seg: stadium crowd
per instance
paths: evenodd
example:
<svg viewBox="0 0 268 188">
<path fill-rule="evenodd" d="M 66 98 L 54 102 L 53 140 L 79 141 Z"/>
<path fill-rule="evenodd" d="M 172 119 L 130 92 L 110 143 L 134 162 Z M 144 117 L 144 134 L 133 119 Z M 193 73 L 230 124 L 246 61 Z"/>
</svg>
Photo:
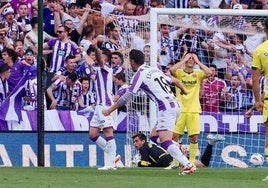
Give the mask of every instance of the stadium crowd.
<svg viewBox="0 0 268 188">
<path fill-rule="evenodd" d="M 37 78 L 36 69 L 37 63 L 43 63 L 46 77 L 45 89 L 45 109 L 72 110 L 78 110 L 89 106 L 94 107 L 96 103 L 96 97 L 102 89 L 97 90 L 95 80 L 99 79 L 97 66 L 101 62 L 112 68 L 111 96 L 117 96 L 113 100 L 122 95 L 127 87 L 128 79 L 132 74 L 126 59 L 131 49 L 138 49 L 144 52 L 146 64 L 150 62 L 150 42 L 149 21 L 145 21 L 139 17 L 150 13 L 150 8 L 200 8 L 213 9 L 217 8 L 224 9 L 268 9 L 267 0 L 171 0 L 167 1 L 157 0 L 119 0 L 115 1 L 107 0 L 100 1 L 96 0 L 44 0 L 43 18 L 44 26 L 38 25 L 37 0 L 1 0 L 0 7 L 0 59 L 0 106 L 11 93 L 12 94 L 24 76 L 31 72 L 28 82 L 25 86 L 26 93 L 22 98 L 23 102 L 21 108 L 25 110 L 35 110 L 37 98 Z M 200 94 L 201 109 L 206 112 L 232 111 L 248 110 L 254 103 L 252 88 L 251 68 L 252 54 L 257 45 L 265 40 L 262 23 L 256 19 L 242 16 L 214 16 L 210 17 L 193 15 L 194 16 L 174 16 L 177 24 L 182 24 L 182 26 L 159 23 L 158 59 L 158 66 L 165 74 L 170 75 L 169 68 L 177 62 L 188 52 L 194 52 L 203 64 L 207 65 L 212 72 L 211 76 L 203 81 Z M 43 52 L 44 56 L 41 62 L 37 62 L 38 43 L 43 42 Z M 43 27 L 43 41 L 38 41 L 38 27 Z M 231 32 L 221 30 L 216 28 L 228 28 Z M 264 78 L 259 82 L 264 86 Z M 246 34 L 241 32 L 246 30 Z"/>
</svg>

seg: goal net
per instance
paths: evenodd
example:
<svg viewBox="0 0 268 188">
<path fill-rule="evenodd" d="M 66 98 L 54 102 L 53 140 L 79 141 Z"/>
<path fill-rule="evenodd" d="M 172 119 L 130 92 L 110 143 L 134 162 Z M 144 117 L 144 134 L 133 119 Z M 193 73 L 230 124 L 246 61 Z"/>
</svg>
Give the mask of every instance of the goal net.
<svg viewBox="0 0 268 188">
<path fill-rule="evenodd" d="M 123 17 L 130 23 L 129 27 L 122 26 L 120 22 L 116 22 L 121 29 L 121 35 L 126 47 L 139 49 L 145 52 L 146 46 L 150 46 L 149 63 L 153 66 L 161 66 L 163 71 L 168 74 L 168 68 L 173 64 L 180 61 L 186 51 L 191 51 L 195 52 L 203 63 L 208 66 L 215 65 L 216 76 L 217 83 L 212 77 L 202 83 L 200 95 L 200 100 L 202 108 L 200 127 L 201 133 L 198 141 L 201 156 L 207 145 L 207 134 L 219 134 L 225 136 L 225 141 L 216 143 L 213 147 L 213 151 L 212 158 L 210 162 L 210 167 L 239 167 L 243 168 L 250 167 L 249 158 L 254 153 L 259 153 L 264 155 L 265 137 L 265 128 L 262 122 L 262 115 L 256 112 L 254 112 L 251 118 L 246 118 L 245 113 L 254 103 L 252 88 L 251 70 L 252 54 L 257 45 L 263 42 L 265 38 L 263 31 L 263 20 L 268 15 L 268 11 L 256 10 L 184 9 L 175 9 L 157 8 L 149 10 L 151 15 L 130 17 Z M 137 152 L 132 143 L 132 136 L 138 132 L 144 132 L 148 136 L 150 129 L 155 125 L 155 108 L 142 92 L 134 97 L 128 108 L 127 142 L 130 146 L 132 158 Z M 183 144 L 189 144 L 186 131 L 183 140 Z M 260 81 L 260 85 L 265 84 Z M 132 76 L 127 75 L 129 79 Z"/>
</svg>

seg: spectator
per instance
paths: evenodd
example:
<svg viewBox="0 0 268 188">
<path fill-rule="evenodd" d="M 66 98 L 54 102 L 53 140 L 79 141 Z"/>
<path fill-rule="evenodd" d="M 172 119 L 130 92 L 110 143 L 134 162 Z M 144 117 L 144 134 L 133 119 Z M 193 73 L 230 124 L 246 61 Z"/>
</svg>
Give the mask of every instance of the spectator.
<svg viewBox="0 0 268 188">
<path fill-rule="evenodd" d="M 56 37 L 55 29 L 53 28 L 55 28 L 54 24 L 55 24 L 54 16 L 54 12 L 58 9 L 57 7 L 59 6 L 57 0 L 47 0 L 47 3 L 45 8 L 44 6 L 43 13 L 44 27 L 44 31 L 48 34 L 52 36 Z"/>
<path fill-rule="evenodd" d="M 87 22 L 88 26 L 90 24 L 94 26 L 95 32 L 95 37 L 99 36 L 100 35 L 105 35 L 105 17 L 102 15 L 101 10 L 102 7 L 101 6 L 98 2 L 93 2 L 91 6 L 92 11 L 91 16 L 88 16 Z"/>
<path fill-rule="evenodd" d="M 230 57 L 228 53 L 228 51 L 235 51 L 235 49 L 236 49 L 234 45 L 231 45 L 228 37 L 228 33 L 219 31 L 221 32 L 216 32 L 213 36 L 212 40 L 212 44 L 211 44 L 214 51 L 214 54 L 212 62 L 214 64 L 217 66 L 218 78 L 223 79 L 225 78 L 226 71 L 227 65 L 226 59 L 227 59 Z"/>
<path fill-rule="evenodd" d="M 24 49 L 26 49 L 31 48 L 29 49 L 33 50 L 34 54 L 37 54 L 38 36 L 38 21 L 37 17 L 33 17 L 30 22 L 31 24 L 32 30 L 25 35 L 24 42 Z M 52 37 L 52 36 L 48 34 L 43 30 L 43 41 L 41 42 L 47 41 L 53 38 Z M 50 53 L 50 50 L 46 50 L 42 53 L 46 54 Z"/>
<path fill-rule="evenodd" d="M 18 58 L 22 59 L 24 55 L 25 51 L 24 50 L 24 45 L 22 40 L 18 39 L 19 40 L 15 40 L 13 45 L 14 49 L 17 54 Z"/>
<path fill-rule="evenodd" d="M 118 89 L 113 98 L 113 101 L 116 102 L 117 102 L 120 97 L 125 94 L 126 91 L 129 86 L 128 85 L 126 82 L 126 77 L 125 73 L 121 72 L 117 73 L 114 77 L 114 81 L 118 87 Z M 120 111 L 127 112 L 127 108 L 126 105 L 121 107 L 117 110 Z"/>
<path fill-rule="evenodd" d="M 243 31 L 245 30 L 245 26 L 246 22 L 245 18 L 242 16 L 233 16 L 232 19 L 231 25 L 232 29 Z M 233 7 L 234 10 L 242 10 L 243 8 L 244 7 L 240 4 L 235 4 Z"/>
<path fill-rule="evenodd" d="M 224 92 L 224 97 L 226 101 L 225 108 L 226 106 L 226 111 L 239 111 L 242 106 L 243 99 L 246 88 L 246 84 L 244 78 L 240 72 L 238 72 L 238 73 L 231 76 L 231 80 L 227 82 L 227 90 L 225 94 Z"/>
<path fill-rule="evenodd" d="M 95 35 L 95 30 L 93 25 L 90 24 L 88 25 L 87 26 L 83 28 L 83 35 L 84 37 L 80 42 L 79 46 L 83 47 L 83 50 L 86 52 L 90 47 L 95 46 L 97 45 L 97 41 Z"/>
<path fill-rule="evenodd" d="M 107 40 L 102 43 L 102 47 L 108 49 L 112 52 L 117 51 L 123 53 L 124 50 L 122 42 L 120 39 L 120 28 L 116 26 L 113 22 L 112 22 L 107 25 Z"/>
<path fill-rule="evenodd" d="M 19 12 L 20 4 L 25 4 L 27 8 L 27 11 L 26 9 L 28 17 L 28 18 L 32 18 L 33 10 L 33 9 L 38 7 L 34 6 L 37 4 L 37 0 L 12 0 L 11 3 L 12 7 L 15 11 L 15 15 L 16 14 Z"/>
<path fill-rule="evenodd" d="M 20 27 L 15 19 L 15 15 L 14 10 L 10 7 L 8 7 L 4 9 L 2 15 L 3 13 L 4 19 L 3 18 L 2 22 L 5 26 L 9 28 L 7 31 L 7 35 L 6 35 L 10 40 L 11 38 L 12 44 L 18 39 L 23 39 L 24 35 Z"/>
<path fill-rule="evenodd" d="M 27 65 L 32 65 L 36 67 L 37 67 L 37 63 L 34 53 L 31 49 L 27 49 L 26 48 L 25 53 L 23 57 L 23 59 Z"/>
<path fill-rule="evenodd" d="M 90 83 L 90 79 L 87 77 L 82 77 L 81 79 L 80 77 L 80 82 L 82 86 L 82 93 L 83 101 L 84 105 L 88 107 L 90 106 L 95 107 L 95 95 L 94 91 L 91 90 Z"/>
<path fill-rule="evenodd" d="M 132 49 L 137 49 L 143 51 L 144 47 L 150 43 L 150 29 L 148 23 L 143 22 L 139 22 L 138 26 L 137 24 L 136 32 L 134 32 L 130 33 L 130 36 L 128 36 L 124 39 L 126 40 L 126 45 L 128 48 L 128 42 Z"/>
<path fill-rule="evenodd" d="M 52 102 L 49 108 L 49 109 L 66 110 L 77 110 L 77 106 L 76 108 L 77 102 L 80 107 L 84 107 L 81 91 L 81 85 L 75 72 L 69 74 L 68 75 L 65 80 L 62 80 L 58 79 L 54 82 L 47 88 L 47 92 L 48 96 Z"/>
<path fill-rule="evenodd" d="M 59 69 L 55 74 L 51 80 L 53 82 L 57 80 L 58 79 L 62 80 L 62 81 L 66 79 L 66 75 L 67 76 L 72 73 L 73 73 L 73 72 L 77 74 L 76 70 L 77 64 L 76 60 L 76 56 L 72 55 L 70 55 L 66 57 L 64 61 L 65 61 L 64 66 Z"/>
<path fill-rule="evenodd" d="M 48 84 L 49 87 L 51 79 L 54 75 L 60 68 L 64 66 L 64 61 L 66 57 L 70 55 L 74 55 L 76 56 L 75 61 L 78 62 L 81 58 L 79 50 L 76 44 L 70 40 L 68 35 L 69 31 L 69 28 L 65 26 L 59 26 L 57 31 L 58 37 L 58 39 L 52 39 L 47 42 L 43 43 L 43 48 L 44 50 L 48 49 L 52 49 L 52 55 L 50 63 L 49 72 L 47 76 L 47 80 Z"/>
<path fill-rule="evenodd" d="M 4 48 L 9 48 L 13 49 L 14 48 L 12 44 L 10 39 L 6 36 L 6 32 L 7 28 L 6 29 L 4 25 L 0 23 L 0 51 L 1 53 Z"/>
<path fill-rule="evenodd" d="M 18 24 L 19 25 L 21 29 L 24 34 L 24 35 L 32 29 L 30 22 L 30 20 L 28 16 L 28 10 L 27 3 L 20 3 L 18 9 L 18 15 L 16 19 Z"/>
<path fill-rule="evenodd" d="M 222 103 L 223 96 L 223 92 L 226 91 L 226 84 L 224 80 L 219 78 L 217 78 L 217 67 L 214 65 L 212 64 L 208 65 L 208 66 L 211 71 L 212 74 L 206 79 L 203 81 L 201 91 L 201 103 L 202 111 L 207 112 L 220 112 L 220 107 Z"/>
<path fill-rule="evenodd" d="M 4 63 L 8 64 L 10 66 L 11 70 L 11 74 L 8 80 L 9 88 L 9 92 L 12 92 L 13 90 L 19 82 L 23 75 L 25 71 L 26 65 L 22 64 L 22 63 L 18 57 L 16 52 L 13 50 L 8 48 L 4 48 L 2 52 L 2 56 Z"/>
<path fill-rule="evenodd" d="M 127 17 L 130 16 L 134 16 L 134 12 L 136 7 L 137 6 L 131 3 L 133 2 L 130 1 L 124 4 L 124 8 L 123 15 L 117 16 L 117 22 L 122 31 L 122 33 L 126 35 L 132 32 L 135 32 L 138 22 L 138 20 L 131 18 Z"/>
<path fill-rule="evenodd" d="M 55 28 L 55 32 L 57 32 L 57 28 L 63 23 L 63 25 L 69 28 L 69 34 L 70 40 L 78 44 L 81 39 L 81 36 L 83 31 L 84 25 L 86 21 L 89 14 L 90 10 L 89 8 L 85 8 L 82 17 L 78 19 L 76 13 L 77 12 L 75 6 L 76 8 L 76 5 L 72 3 L 68 6 L 71 6 L 71 9 L 74 14 L 75 14 L 77 19 L 74 20 L 72 16 L 68 16 L 64 15 L 67 14 L 62 12 L 64 11 L 59 10 L 59 7 L 56 8 L 54 13 L 55 25 L 54 30 Z M 60 18 L 60 14 L 61 15 L 64 14 L 61 22 Z M 78 21 L 78 23 L 75 22 Z"/>
<path fill-rule="evenodd" d="M 9 93 L 9 88 L 8 83 L 7 81 L 11 74 L 10 67 L 6 64 L 4 63 L 0 65 L 0 107 L 2 103 L 5 99 L 6 99 Z"/>
</svg>

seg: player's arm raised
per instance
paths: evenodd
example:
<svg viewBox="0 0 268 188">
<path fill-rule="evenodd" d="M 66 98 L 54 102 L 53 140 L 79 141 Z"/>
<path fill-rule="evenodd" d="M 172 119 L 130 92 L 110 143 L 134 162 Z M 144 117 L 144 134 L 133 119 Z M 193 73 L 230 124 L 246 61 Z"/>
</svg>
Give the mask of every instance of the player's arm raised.
<svg viewBox="0 0 268 188">
<path fill-rule="evenodd" d="M 212 71 L 204 64 L 200 61 L 196 54 L 193 54 L 194 59 L 197 65 L 198 63 L 199 66 L 204 72 L 207 78 L 208 77 L 211 75 L 212 75 Z"/>
</svg>

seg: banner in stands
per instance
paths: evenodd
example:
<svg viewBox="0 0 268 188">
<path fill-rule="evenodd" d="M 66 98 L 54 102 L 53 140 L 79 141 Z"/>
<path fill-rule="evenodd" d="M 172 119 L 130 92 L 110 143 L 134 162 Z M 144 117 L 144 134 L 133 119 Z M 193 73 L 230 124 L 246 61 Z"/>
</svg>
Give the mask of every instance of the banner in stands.
<svg viewBox="0 0 268 188">
<path fill-rule="evenodd" d="M 88 133 L 84 132 L 50 132 L 45 134 L 45 166 L 50 167 L 90 167 L 103 166 L 107 158 L 103 151 L 92 142 L 88 137 Z M 238 167 L 245 168 L 250 167 L 249 160 L 250 155 L 256 152 L 263 153 L 263 147 L 259 144 L 264 144 L 264 134 L 249 134 L 237 135 L 234 134 L 230 135 L 225 135 L 226 140 L 222 143 L 218 143 L 214 145 L 212 158 L 210 163 L 210 167 Z M 3 133 L 0 133 L 0 165 L 9 167 L 16 166 L 21 166 L 26 167 L 33 166 L 37 166 L 37 133 L 31 132 L 17 133 L 19 132 Z M 115 137 L 117 145 L 117 153 L 121 155 L 121 160 L 118 164 L 119 167 L 131 167 L 131 147 L 127 143 L 126 133 L 116 133 Z M 206 139 L 207 134 L 205 133 L 200 135 L 199 141 L 203 140 L 203 142 L 199 143 L 201 155 L 203 153 L 207 144 Z M 259 145 L 260 151 L 255 148 L 252 148 L 252 145 Z M 251 143 L 245 145 L 246 140 Z M 187 142 L 184 139 L 183 142 Z"/>
<path fill-rule="evenodd" d="M 201 114 L 201 119 L 200 128 L 202 132 L 222 132 L 226 133 L 230 132 L 265 132 L 265 128 L 262 122 L 262 117 L 259 113 L 255 113 L 250 119 L 245 118 L 244 113 L 222 113 L 205 113 L 205 112 Z M 89 123 L 93 115 L 93 111 L 84 111 L 80 112 L 72 111 L 68 111 L 47 110 L 45 113 L 45 131 L 88 131 L 89 127 Z M 118 117 L 117 115 L 115 126 L 115 130 L 122 132 L 126 131 L 127 122 L 130 126 L 129 127 L 130 130 L 136 130 L 149 131 L 148 118 L 143 114 L 138 112 L 132 114 L 132 119 L 131 117 L 128 123 L 127 118 L 127 113 L 123 112 L 119 112 Z M 0 130 L 8 130 L 19 131 L 23 130 L 30 131 L 37 131 L 37 111 L 22 111 L 22 121 L 4 121 L 0 120 Z M 133 119 L 133 122 L 130 120 Z"/>
</svg>

